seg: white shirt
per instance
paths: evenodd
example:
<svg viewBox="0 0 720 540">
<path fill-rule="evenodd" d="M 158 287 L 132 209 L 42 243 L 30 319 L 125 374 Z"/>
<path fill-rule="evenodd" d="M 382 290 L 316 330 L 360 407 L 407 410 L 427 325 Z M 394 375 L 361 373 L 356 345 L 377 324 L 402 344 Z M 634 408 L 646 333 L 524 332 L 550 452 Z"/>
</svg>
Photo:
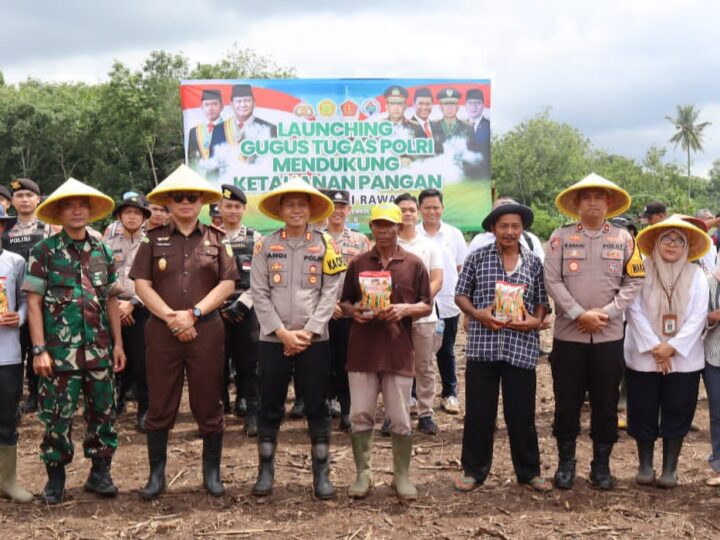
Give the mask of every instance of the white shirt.
<svg viewBox="0 0 720 540">
<path fill-rule="evenodd" d="M 25 323 L 27 314 L 27 305 L 26 294 L 21 289 L 25 274 L 25 262 L 22 256 L 4 249 L 0 253 L 0 278 L 5 278 L 4 283 L 8 312 L 16 311 L 19 315 L 19 326 Z M 21 364 L 21 356 L 19 328 L 0 327 L 0 366 Z"/>
<path fill-rule="evenodd" d="M 432 270 L 443 269 L 443 261 L 440 252 L 433 242 L 417 233 L 412 240 L 408 241 L 398 236 L 398 244 L 407 251 L 417 256 L 422 260 L 425 267 L 429 274 Z M 434 322 L 438 320 L 436 312 L 433 305 L 433 309 L 430 315 L 421 318 L 414 321 L 414 324 L 430 322 Z"/>
<path fill-rule="evenodd" d="M 697 266 L 692 285 L 691 294 L 685 314 L 679 325 L 678 333 L 667 342 L 678 352 L 671 358 L 672 372 L 691 372 L 703 369 L 705 364 L 702 336 L 707 316 L 709 293 L 707 279 L 702 270 Z M 642 302 L 642 292 L 640 292 L 625 312 L 627 323 L 624 351 L 627 366 L 635 371 L 648 372 L 657 372 L 656 364 L 650 350 L 661 343 L 645 313 L 645 307 Z"/>
<path fill-rule="evenodd" d="M 529 231 L 525 231 L 520 237 L 520 244 L 538 256 L 543 264 L 544 262 L 545 254 L 541 242 L 538 237 Z M 473 252 L 495 241 L 495 235 L 491 232 L 484 232 L 478 234 L 473 238 L 468 247 L 468 255 Z M 528 235 L 532 241 L 532 249 L 528 244 L 525 235 Z"/>
<path fill-rule="evenodd" d="M 459 276 L 457 268 L 462 266 L 467 254 L 467 246 L 461 231 L 455 227 L 441 221 L 439 231 L 433 236 L 429 235 L 425 230 L 422 222 L 417 229 L 418 233 L 433 241 L 440 250 L 443 257 L 443 284 L 441 290 L 436 297 L 436 304 L 439 311 L 439 316 L 444 319 L 458 316 L 461 312 L 455 303 L 455 290 Z"/>
<path fill-rule="evenodd" d="M 701 260 L 701 265 L 707 274 L 713 273 L 716 267 L 716 261 L 718 254 L 716 246 L 712 242 L 710 248 L 710 249 Z"/>
</svg>

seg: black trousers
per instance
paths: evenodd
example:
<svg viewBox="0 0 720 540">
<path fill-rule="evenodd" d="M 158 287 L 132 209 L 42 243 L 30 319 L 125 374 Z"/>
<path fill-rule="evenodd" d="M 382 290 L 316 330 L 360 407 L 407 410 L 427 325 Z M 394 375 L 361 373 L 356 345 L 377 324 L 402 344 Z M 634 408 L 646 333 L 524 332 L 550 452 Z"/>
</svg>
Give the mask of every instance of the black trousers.
<svg viewBox="0 0 720 540">
<path fill-rule="evenodd" d="M 150 314 L 146 307 L 136 306 L 133 312 L 134 324 L 121 327 L 123 344 L 127 359 L 126 369 L 118 374 L 118 394 L 122 401 L 132 385 L 135 384 L 137 402 L 139 415 L 148 412 L 148 392 L 146 368 L 146 357 L 145 327 Z"/>
<path fill-rule="evenodd" d="M 340 403 L 342 415 L 349 415 L 350 407 L 350 395 L 348 378 L 348 374 L 346 370 L 347 352 L 352 319 L 348 318 L 340 318 L 329 320 L 329 340 L 331 352 L 332 366 L 332 370 L 329 397 L 336 397 Z"/>
<path fill-rule="evenodd" d="M 17 408 L 22 392 L 22 378 L 23 368 L 22 364 L 7 365 L 0 366 L 0 445 L 8 446 L 12 446 L 16 445 L 18 439 L 17 426 Z"/>
<path fill-rule="evenodd" d="M 467 362 L 466 375 L 466 409 L 462 444 L 461 463 L 465 474 L 471 476 L 481 483 L 485 481 L 491 469 L 493 454 L 494 431 L 497 415 L 499 389 L 502 385 L 503 410 L 509 436 L 512 461 L 518 482 L 525 483 L 540 475 L 540 463 L 538 441 L 535 422 L 536 370 L 515 367 L 505 362 L 485 362 L 472 360 Z"/>
<path fill-rule="evenodd" d="M 33 371 L 33 358 L 30 352 L 32 345 L 30 336 L 28 323 L 26 323 L 20 327 L 21 362 L 25 363 L 25 376 L 28 382 L 28 394 L 37 396 L 38 391 L 39 379 L 38 375 Z M 20 377 L 21 393 L 22 395 L 22 386 L 23 380 L 21 368 Z"/>
<path fill-rule="evenodd" d="M 243 321 L 235 322 L 224 321 L 226 330 L 226 355 L 233 366 L 235 371 L 235 385 L 238 398 L 242 397 L 249 401 L 258 401 L 258 362 L 257 349 L 259 334 L 259 323 L 253 309 Z M 229 384 L 229 366 L 226 362 L 225 390 Z"/>
<path fill-rule="evenodd" d="M 701 371 L 682 373 L 678 372 L 665 375 L 655 372 L 639 372 L 628 368 L 626 372 L 628 424 L 628 434 L 639 441 L 648 442 L 654 441 L 659 437 L 673 439 L 685 437 L 689 431 L 696 409 Z"/>
<path fill-rule="evenodd" d="M 550 357 L 555 403 L 553 434 L 558 440 L 575 440 L 580 432 L 580 414 L 586 391 L 589 395 L 591 410 L 591 439 L 596 443 L 615 443 L 618 437 L 617 414 L 617 406 L 619 395 L 619 386 L 624 370 L 623 340 L 600 343 L 583 343 L 563 341 L 555 339 Z"/>
<path fill-rule="evenodd" d="M 314 342 L 302 353 L 288 357 L 283 355 L 283 343 L 259 341 L 258 347 L 260 406 L 258 421 L 258 436 L 262 438 L 275 438 L 285 413 L 285 402 L 290 378 L 294 378 L 295 385 L 305 403 L 305 413 L 312 440 L 330 436 L 330 415 L 326 400 L 327 388 L 331 370 L 329 341 Z"/>
</svg>

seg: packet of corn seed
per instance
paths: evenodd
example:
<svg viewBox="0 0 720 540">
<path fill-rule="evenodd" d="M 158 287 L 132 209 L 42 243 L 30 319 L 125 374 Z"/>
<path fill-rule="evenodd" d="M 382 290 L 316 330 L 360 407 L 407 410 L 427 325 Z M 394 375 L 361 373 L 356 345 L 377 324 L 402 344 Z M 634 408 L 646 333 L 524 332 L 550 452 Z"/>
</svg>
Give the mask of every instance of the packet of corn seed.
<svg viewBox="0 0 720 540">
<path fill-rule="evenodd" d="M 359 304 L 365 311 L 364 315 L 370 317 L 376 314 L 391 305 L 392 277 L 390 271 L 365 271 L 359 273 L 359 282 L 361 290 L 361 299 Z"/>
</svg>

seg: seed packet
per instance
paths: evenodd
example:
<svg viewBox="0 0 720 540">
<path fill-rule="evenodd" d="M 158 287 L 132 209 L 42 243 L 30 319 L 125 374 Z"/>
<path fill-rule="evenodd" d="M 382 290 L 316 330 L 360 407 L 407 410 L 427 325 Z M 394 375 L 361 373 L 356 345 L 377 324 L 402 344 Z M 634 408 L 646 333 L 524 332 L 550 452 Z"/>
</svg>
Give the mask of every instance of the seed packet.
<svg viewBox="0 0 720 540">
<path fill-rule="evenodd" d="M 8 305 L 8 300 L 7 296 L 6 287 L 7 277 L 0 277 L 0 314 L 5 314 L 9 312 Z"/>
<path fill-rule="evenodd" d="M 365 271 L 359 273 L 359 282 L 362 294 L 359 306 L 367 311 L 369 316 L 376 314 L 391 305 L 392 277 L 390 271 Z"/>
<path fill-rule="evenodd" d="M 525 285 L 517 285 L 502 281 L 497 281 L 495 293 L 495 317 L 499 320 L 506 322 L 519 322 L 524 320 L 524 302 L 523 297 L 525 289 Z"/>
</svg>

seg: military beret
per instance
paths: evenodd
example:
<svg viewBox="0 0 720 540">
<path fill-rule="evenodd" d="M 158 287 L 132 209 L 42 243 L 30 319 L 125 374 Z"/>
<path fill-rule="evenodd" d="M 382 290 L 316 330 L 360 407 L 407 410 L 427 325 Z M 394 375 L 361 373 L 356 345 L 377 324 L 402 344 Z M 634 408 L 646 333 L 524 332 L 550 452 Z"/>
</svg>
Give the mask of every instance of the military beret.
<svg viewBox="0 0 720 540">
<path fill-rule="evenodd" d="M 37 183 L 30 179 L 26 178 L 20 178 L 12 181 L 10 185 L 13 194 L 18 191 L 23 190 L 28 190 L 38 195 L 41 195 L 40 189 Z"/>
<path fill-rule="evenodd" d="M 220 216 L 220 211 L 218 205 L 219 204 L 211 204 L 209 208 L 209 215 L 212 217 Z"/>
<path fill-rule="evenodd" d="M 238 85 L 233 85 L 232 89 L 231 98 L 233 99 L 237 97 L 253 97 L 252 87 L 248 84 L 236 84 Z"/>
<path fill-rule="evenodd" d="M 234 200 L 246 204 L 247 200 L 246 194 L 238 187 L 234 185 L 228 184 L 222 184 L 221 186 L 223 199 L 230 200 Z"/>
<path fill-rule="evenodd" d="M 466 97 L 466 101 L 469 100 L 479 100 L 483 102 L 484 104 L 484 94 L 482 90 L 477 88 L 473 88 L 475 89 L 470 89 L 467 93 Z"/>
<path fill-rule="evenodd" d="M 2 197 L 10 201 L 12 198 L 12 196 L 9 190 L 4 186 L 0 186 L 0 197 Z"/>
<path fill-rule="evenodd" d="M 350 204 L 350 195 L 349 191 L 345 190 L 329 189 L 321 189 L 320 191 L 329 198 L 335 203 L 339 203 Z"/>
<path fill-rule="evenodd" d="M 453 88 L 449 87 L 443 89 L 438 92 L 436 96 L 438 100 L 442 103 L 454 103 L 460 100 L 462 95 L 461 92 Z"/>
<path fill-rule="evenodd" d="M 216 100 L 222 102 L 222 97 L 220 91 L 215 89 L 203 89 L 201 100 L 203 101 L 210 100 Z"/>
<path fill-rule="evenodd" d="M 408 91 L 404 87 L 397 85 L 392 85 L 386 89 L 383 95 L 387 102 L 404 103 L 408 96 Z"/>
<path fill-rule="evenodd" d="M 425 87 L 421 87 L 421 88 L 416 89 L 414 95 L 414 99 L 416 100 L 421 97 L 426 97 L 432 99 L 432 94 L 429 88 Z"/>
</svg>

